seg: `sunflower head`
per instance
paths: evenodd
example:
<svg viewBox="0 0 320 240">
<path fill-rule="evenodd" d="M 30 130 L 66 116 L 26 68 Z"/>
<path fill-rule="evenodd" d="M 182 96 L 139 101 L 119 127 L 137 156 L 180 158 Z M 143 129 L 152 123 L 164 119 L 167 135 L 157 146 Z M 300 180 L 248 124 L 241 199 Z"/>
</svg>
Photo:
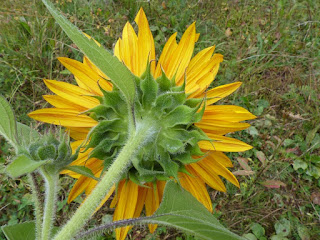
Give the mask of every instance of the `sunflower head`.
<svg viewBox="0 0 320 240">
<path fill-rule="evenodd" d="M 148 66 L 144 74 L 140 77 L 136 77 L 136 91 L 135 100 L 132 111 L 134 122 L 136 128 L 143 128 L 148 125 L 151 126 L 142 147 L 132 160 L 132 167 L 124 174 L 123 178 L 127 178 L 140 185 L 146 182 L 152 182 L 156 180 L 167 180 L 172 177 L 178 179 L 178 172 L 185 172 L 184 165 L 200 160 L 191 156 L 202 156 L 203 154 L 197 143 L 201 140 L 210 140 L 203 131 L 193 124 L 201 120 L 204 108 L 203 99 L 188 99 L 185 90 L 185 82 L 181 86 L 177 86 L 174 78 L 170 79 L 162 71 L 162 75 L 155 79 L 152 75 Z M 128 138 L 128 114 L 127 105 L 120 92 L 115 86 L 112 91 L 106 91 L 101 88 L 104 96 L 98 97 L 101 104 L 94 108 L 89 110 L 90 116 L 100 123 L 92 129 L 88 135 L 89 142 L 86 149 L 92 149 L 90 156 L 99 159 L 104 160 L 104 166 L 107 169 L 115 156 L 125 144 Z"/>
</svg>

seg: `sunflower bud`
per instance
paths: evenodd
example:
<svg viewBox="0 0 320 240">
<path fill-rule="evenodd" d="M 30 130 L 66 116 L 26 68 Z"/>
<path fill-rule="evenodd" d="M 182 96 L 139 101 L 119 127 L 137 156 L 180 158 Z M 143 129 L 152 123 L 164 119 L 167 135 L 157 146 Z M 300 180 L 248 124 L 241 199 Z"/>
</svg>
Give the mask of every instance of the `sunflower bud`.
<svg viewBox="0 0 320 240">
<path fill-rule="evenodd" d="M 47 161 L 51 165 L 57 170 L 61 169 L 69 164 L 75 158 L 72 155 L 72 151 L 69 142 L 62 136 L 59 140 L 55 137 L 53 133 L 49 133 L 42 138 L 30 144 L 27 149 L 29 153 L 33 160 L 38 161 Z"/>
</svg>

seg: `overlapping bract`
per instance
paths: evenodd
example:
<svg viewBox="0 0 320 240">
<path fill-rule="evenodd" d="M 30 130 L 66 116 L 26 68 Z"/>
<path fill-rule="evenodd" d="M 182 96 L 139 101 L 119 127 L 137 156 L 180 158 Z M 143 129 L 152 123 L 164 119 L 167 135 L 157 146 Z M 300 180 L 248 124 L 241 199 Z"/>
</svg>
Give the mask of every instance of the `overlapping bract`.
<svg viewBox="0 0 320 240">
<path fill-rule="evenodd" d="M 226 191 L 224 184 L 219 176 L 223 177 L 238 187 L 238 181 L 227 168 L 232 167 L 232 163 L 223 152 L 235 152 L 248 150 L 252 147 L 238 140 L 224 136 L 226 133 L 242 130 L 251 125 L 242 122 L 256 117 L 243 108 L 229 105 L 211 105 L 234 92 L 242 83 L 237 82 L 221 86 L 208 90 L 217 73 L 223 58 L 222 54 L 213 54 L 214 47 L 207 48 L 192 57 L 195 43 L 200 36 L 196 32 L 194 23 L 190 25 L 177 44 L 176 39 L 176 33 L 169 38 L 157 62 L 155 52 L 153 38 L 144 12 L 141 8 L 135 20 L 138 26 L 138 36 L 129 22 L 125 26 L 121 37 L 115 45 L 114 54 L 138 77 L 144 74 L 149 65 L 151 74 L 159 83 L 163 71 L 168 79 L 174 79 L 176 86 L 181 86 L 185 83 L 185 91 L 183 95 L 188 97 L 187 102 L 194 107 L 199 104 L 199 100 L 206 98 L 202 119 L 191 126 L 195 129 L 201 129 L 212 141 L 201 141 L 197 144 L 205 155 L 199 159 L 200 154 L 193 156 L 193 161 L 183 163 L 184 171 L 180 167 L 176 177 L 184 188 L 199 200 L 208 210 L 212 212 L 212 204 L 206 188 L 206 184 L 219 191 Z M 78 86 L 53 80 L 45 80 L 46 85 L 55 95 L 47 95 L 43 97 L 55 108 L 42 109 L 32 112 L 28 116 L 40 121 L 65 126 L 76 141 L 72 143 L 73 151 L 86 139 L 91 129 L 114 114 L 118 111 L 124 111 L 117 100 L 113 99 L 108 111 L 99 101 L 106 96 L 105 92 L 112 95 L 112 84 L 106 80 L 108 78 L 84 56 L 83 63 L 67 58 L 59 58 L 60 62 L 74 75 Z M 165 183 L 165 179 L 144 179 L 144 186 L 138 185 L 139 181 L 133 181 L 129 178 L 122 180 L 107 193 L 100 206 L 104 204 L 115 190 L 116 194 L 109 207 L 115 207 L 114 220 L 126 219 L 140 216 L 144 206 L 146 215 L 152 215 L 158 207 L 161 201 Z M 99 177 L 104 168 L 104 163 L 101 159 L 101 152 L 91 149 L 100 143 L 96 142 L 86 152 L 80 152 L 78 158 L 72 165 L 84 165 L 92 170 L 96 177 Z M 78 179 L 69 195 L 69 202 L 73 200 L 83 192 L 89 195 L 98 181 L 69 171 L 64 171 L 70 175 Z M 174 141 L 177 136 L 173 135 L 167 138 L 168 153 L 174 154 L 175 148 L 179 149 L 179 141 Z M 117 239 L 124 239 L 131 227 L 124 227 L 116 231 Z M 106 123 L 104 127 L 125 128 L 124 121 L 119 123 Z M 125 136 L 115 134 L 111 139 L 121 144 Z M 133 162 L 136 176 L 140 176 L 138 168 L 142 167 L 139 162 Z M 151 233 L 157 228 L 154 224 L 149 226 Z M 102 119 L 97 116 L 100 110 L 106 118 Z M 91 116 L 84 112 L 90 109 L 96 109 L 91 111 Z M 116 152 L 109 156 L 108 162 L 115 156 Z M 178 117 L 172 117 L 172 121 L 179 121 Z M 147 105 L 151 101 L 142 99 Z M 172 94 L 172 89 L 162 91 L 167 91 Z M 166 145 L 163 141 L 161 145 Z"/>
</svg>

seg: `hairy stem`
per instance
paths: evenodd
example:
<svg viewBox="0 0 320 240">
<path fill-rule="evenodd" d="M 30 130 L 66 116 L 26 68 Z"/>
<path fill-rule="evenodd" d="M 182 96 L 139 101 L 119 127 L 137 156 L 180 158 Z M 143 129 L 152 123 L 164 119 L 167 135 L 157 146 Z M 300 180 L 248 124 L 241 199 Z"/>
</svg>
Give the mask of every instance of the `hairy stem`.
<svg viewBox="0 0 320 240">
<path fill-rule="evenodd" d="M 42 168 L 41 171 L 46 183 L 46 189 L 45 204 L 43 220 L 42 231 L 41 236 L 42 234 L 42 240 L 47 240 L 51 239 L 51 233 L 53 225 L 53 219 L 54 221 L 56 202 L 57 188 L 58 174 L 54 172 L 55 173 L 48 172 L 46 169 Z"/>
<path fill-rule="evenodd" d="M 36 220 L 35 224 L 36 236 L 36 240 L 41 240 L 41 233 L 42 215 L 43 207 L 41 201 L 40 191 L 39 186 L 36 179 L 36 175 L 33 173 L 29 174 L 28 174 L 30 185 L 31 185 L 32 195 L 35 211 L 35 216 Z"/>
<path fill-rule="evenodd" d="M 150 135 L 150 129 L 151 124 L 146 124 L 148 125 L 141 126 L 130 136 L 126 144 L 116 159 L 105 174 L 103 176 L 101 180 L 97 185 L 92 192 L 78 209 L 72 217 L 62 229 L 54 238 L 54 240 L 69 240 L 73 238 L 79 232 L 95 211 L 97 207 L 108 192 L 114 184 L 120 180 L 122 173 L 126 170 L 132 159 L 141 146 L 145 143 Z"/>
</svg>

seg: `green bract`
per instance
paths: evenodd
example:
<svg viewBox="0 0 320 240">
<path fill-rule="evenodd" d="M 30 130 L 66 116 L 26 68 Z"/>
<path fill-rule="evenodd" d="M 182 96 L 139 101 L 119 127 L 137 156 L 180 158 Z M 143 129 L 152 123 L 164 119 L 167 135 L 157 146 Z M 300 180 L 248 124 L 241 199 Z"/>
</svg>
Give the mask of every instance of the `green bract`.
<svg viewBox="0 0 320 240">
<path fill-rule="evenodd" d="M 148 133 L 142 148 L 138 150 L 133 159 L 131 159 L 132 165 L 122 178 L 129 178 L 137 184 L 142 184 L 145 182 L 151 182 L 155 180 L 166 180 L 172 177 L 178 178 L 178 172 L 186 171 L 183 165 L 196 162 L 200 159 L 191 156 L 202 156 L 203 154 L 197 143 L 202 140 L 210 140 L 203 131 L 194 125 L 194 123 L 200 121 L 203 115 L 204 107 L 203 99 L 187 99 L 185 92 L 185 84 L 176 87 L 174 79 L 170 80 L 164 74 L 155 80 L 151 74 L 149 67 L 141 78 L 136 78 L 136 91 L 132 113 L 136 129 L 142 128 L 147 125 L 151 127 Z M 103 96 L 98 98 L 101 104 L 98 106 L 88 111 L 91 117 L 100 123 L 92 129 L 88 135 L 88 142 L 86 149 L 93 148 L 90 157 L 94 157 L 99 159 L 104 160 L 105 170 L 109 167 L 115 156 L 125 144 L 129 136 L 128 127 L 128 120 L 127 105 L 120 92 L 115 86 L 113 91 L 109 92 L 102 89 Z"/>
</svg>

